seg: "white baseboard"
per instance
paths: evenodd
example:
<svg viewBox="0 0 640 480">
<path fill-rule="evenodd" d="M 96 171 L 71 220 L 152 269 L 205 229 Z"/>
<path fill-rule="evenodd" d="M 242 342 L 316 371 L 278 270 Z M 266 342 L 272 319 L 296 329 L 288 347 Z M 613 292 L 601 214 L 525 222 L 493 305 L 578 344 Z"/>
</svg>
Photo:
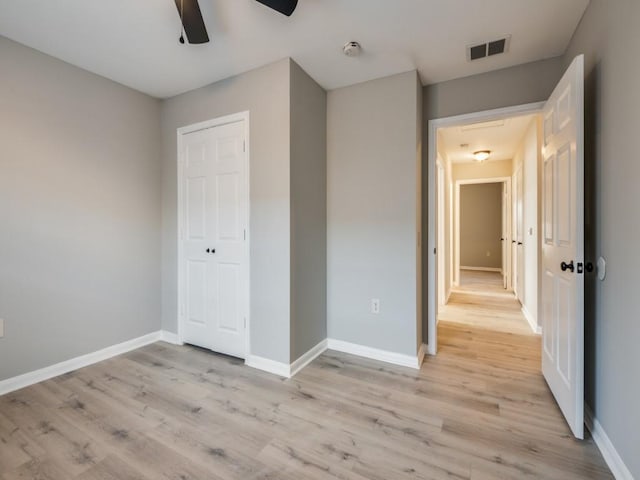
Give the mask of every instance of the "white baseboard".
<svg viewBox="0 0 640 480">
<path fill-rule="evenodd" d="M 163 330 L 160 333 L 160 339 L 161 341 L 176 345 L 183 345 L 184 343 L 180 341 L 178 335 L 175 333 Z"/>
<path fill-rule="evenodd" d="M 392 352 L 370 347 L 334 339 L 328 339 L 328 349 L 351 354 L 371 359 L 416 369 L 420 369 L 420 363 L 417 355 L 413 356 Z"/>
<path fill-rule="evenodd" d="M 328 342 L 326 338 L 301 356 L 290 365 L 290 377 L 292 377 L 305 367 L 325 351 L 326 351 Z"/>
<path fill-rule="evenodd" d="M 87 354 L 68 360 L 31 372 L 4 380 L 0 381 L 0 396 L 52 378 L 108 359 L 156 342 L 161 339 L 161 332 L 157 331 L 152 333 L 105 348 L 98 351 Z"/>
<path fill-rule="evenodd" d="M 254 355 L 249 355 L 245 360 L 245 365 L 286 378 L 291 378 L 299 372 L 327 349 L 327 340 L 325 339 L 312 348 L 290 364 L 276 361 Z"/>
<path fill-rule="evenodd" d="M 290 378 L 291 374 L 291 369 L 290 364 L 280 362 L 254 355 L 249 355 L 245 360 L 245 365 L 286 378 Z"/>
<path fill-rule="evenodd" d="M 521 309 L 521 311 L 523 314 L 533 332 L 534 333 L 539 335 L 543 332 L 541 332 L 541 327 L 539 327 L 536 320 L 533 315 L 529 312 L 527 308 L 523 305 Z"/>
<path fill-rule="evenodd" d="M 460 270 L 474 271 L 478 271 L 493 272 L 502 273 L 502 269 L 501 268 L 489 267 L 480 267 L 464 266 L 460 266 Z"/>
<path fill-rule="evenodd" d="M 616 450 L 613 444 L 599 422 L 594 416 L 591 408 L 586 403 L 584 408 L 585 414 L 585 424 L 591 433 L 594 440 L 616 480 L 634 480 L 633 476 Z"/>
</svg>

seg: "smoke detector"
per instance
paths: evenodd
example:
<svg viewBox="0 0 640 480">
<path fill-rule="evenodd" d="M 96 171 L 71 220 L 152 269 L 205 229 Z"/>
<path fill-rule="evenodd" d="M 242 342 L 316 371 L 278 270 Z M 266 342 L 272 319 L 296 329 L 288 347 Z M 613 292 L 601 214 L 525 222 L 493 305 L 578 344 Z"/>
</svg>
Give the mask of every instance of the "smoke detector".
<svg viewBox="0 0 640 480">
<path fill-rule="evenodd" d="M 362 48 L 360 44 L 358 42 L 354 41 L 350 41 L 343 46 L 343 52 L 346 56 L 353 57 L 358 56 L 361 52 Z"/>
</svg>

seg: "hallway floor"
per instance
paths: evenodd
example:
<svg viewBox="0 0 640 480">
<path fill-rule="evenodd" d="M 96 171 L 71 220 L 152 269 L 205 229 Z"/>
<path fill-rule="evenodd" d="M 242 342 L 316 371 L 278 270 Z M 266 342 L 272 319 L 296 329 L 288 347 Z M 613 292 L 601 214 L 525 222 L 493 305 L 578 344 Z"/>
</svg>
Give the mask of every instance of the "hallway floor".
<svg viewBox="0 0 640 480">
<path fill-rule="evenodd" d="M 502 284 L 502 275 L 497 272 L 467 271 L 461 270 L 460 286 L 453 289 L 448 304 L 440 308 L 438 314 L 438 320 L 480 327 L 494 331 L 524 335 L 533 335 L 532 330 L 521 311 L 521 305 L 512 292 L 506 291 Z"/>
</svg>

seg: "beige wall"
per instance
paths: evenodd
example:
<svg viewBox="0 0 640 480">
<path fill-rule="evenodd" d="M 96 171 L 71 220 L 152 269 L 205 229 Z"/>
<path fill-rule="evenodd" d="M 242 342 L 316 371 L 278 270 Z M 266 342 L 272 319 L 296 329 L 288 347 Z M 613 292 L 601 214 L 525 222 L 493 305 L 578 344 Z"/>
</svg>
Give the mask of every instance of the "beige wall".
<svg viewBox="0 0 640 480">
<path fill-rule="evenodd" d="M 416 87 L 417 72 L 409 72 L 328 92 L 327 134 L 328 192 L 328 333 L 330 338 L 409 355 L 416 355 L 418 342 L 416 323 L 418 319 L 417 277 L 419 273 L 416 246 L 419 228 L 419 202 L 417 149 L 420 143 L 419 126 L 419 95 Z M 369 311 L 372 298 L 380 299 L 380 314 L 374 315 Z"/>
<path fill-rule="evenodd" d="M 460 186 L 460 264 L 461 268 L 468 267 L 502 269 L 502 244 L 500 240 L 502 233 L 502 199 L 503 183 L 485 183 L 481 184 L 469 184 Z"/>
<path fill-rule="evenodd" d="M 523 176 L 523 246 L 524 268 L 522 299 L 525 309 L 537 326 L 539 280 L 538 275 L 540 248 L 538 241 L 538 233 L 540 228 L 539 211 L 539 186 L 538 181 L 539 175 L 541 147 L 539 142 L 540 134 L 540 118 L 534 117 L 521 141 L 513 161 L 513 173 L 522 168 Z"/>
<path fill-rule="evenodd" d="M 457 163 L 453 164 L 452 173 L 454 182 L 461 180 L 486 179 L 492 178 L 511 177 L 513 169 L 512 160 L 501 160 L 499 161 L 489 161 L 481 163 L 476 162 L 470 163 Z"/>
<path fill-rule="evenodd" d="M 586 260 L 594 262 L 601 255 L 607 258 L 607 277 L 601 283 L 594 274 L 585 275 L 585 400 L 635 479 L 640 478 L 640 456 L 637 449 L 640 444 L 640 383 L 635 372 L 640 364 L 638 305 L 636 297 L 640 259 L 636 248 L 640 241 L 640 224 L 636 210 L 640 195 L 637 184 L 640 177 L 637 140 L 640 123 L 639 109 L 640 103 L 640 62 L 636 53 L 640 48 L 640 2 L 633 0 L 592 0 L 571 42 L 564 61 L 566 67 L 577 54 L 585 54 L 586 79 L 585 88 L 585 244 Z"/>
<path fill-rule="evenodd" d="M 0 317 L 5 319 L 4 338 L 0 338 L 0 380 L 29 372 L 160 330 L 160 127 L 159 123 L 160 105 L 157 100 L 6 39 L 0 36 L 0 113 Z"/>
</svg>

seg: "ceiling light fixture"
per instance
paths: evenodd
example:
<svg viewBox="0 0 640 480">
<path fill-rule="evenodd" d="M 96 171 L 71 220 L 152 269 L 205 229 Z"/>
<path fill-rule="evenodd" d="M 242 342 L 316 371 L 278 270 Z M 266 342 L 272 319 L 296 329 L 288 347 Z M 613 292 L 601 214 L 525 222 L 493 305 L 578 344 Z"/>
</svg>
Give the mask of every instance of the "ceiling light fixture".
<svg viewBox="0 0 640 480">
<path fill-rule="evenodd" d="M 488 159 L 492 151 L 488 150 L 482 150 L 480 151 L 475 151 L 473 155 L 476 161 L 481 162 L 482 162 Z"/>
</svg>

